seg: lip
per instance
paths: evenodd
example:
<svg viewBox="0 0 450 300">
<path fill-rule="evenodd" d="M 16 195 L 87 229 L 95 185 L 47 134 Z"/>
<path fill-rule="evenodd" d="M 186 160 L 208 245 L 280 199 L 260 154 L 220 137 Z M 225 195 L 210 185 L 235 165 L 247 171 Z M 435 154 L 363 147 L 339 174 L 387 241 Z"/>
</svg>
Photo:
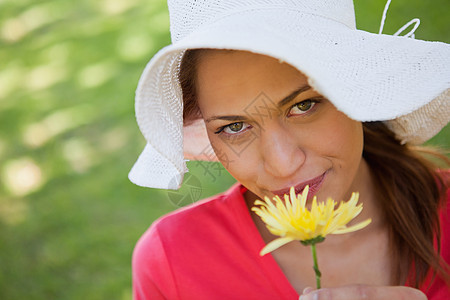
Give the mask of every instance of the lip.
<svg viewBox="0 0 450 300">
<path fill-rule="evenodd" d="M 320 188 L 322 184 L 327 173 L 328 172 L 325 172 L 319 176 L 316 177 L 306 181 L 300 183 L 294 186 L 295 192 L 297 194 L 299 194 L 303 192 L 304 188 L 309 184 L 309 188 L 308 199 L 316 194 L 316 193 Z M 289 195 L 290 189 L 292 187 L 287 187 L 289 188 L 285 188 L 278 190 L 274 191 L 270 191 L 275 195 L 277 195 L 281 197 L 286 194 Z"/>
</svg>

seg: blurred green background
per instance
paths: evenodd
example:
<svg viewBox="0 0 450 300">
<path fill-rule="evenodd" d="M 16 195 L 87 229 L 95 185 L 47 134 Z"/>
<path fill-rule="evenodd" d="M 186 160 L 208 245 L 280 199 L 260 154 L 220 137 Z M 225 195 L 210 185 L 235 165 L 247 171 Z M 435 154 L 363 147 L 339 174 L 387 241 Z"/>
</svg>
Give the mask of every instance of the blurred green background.
<svg viewBox="0 0 450 300">
<path fill-rule="evenodd" d="M 193 200 L 226 190 L 235 181 L 218 165 L 189 163 L 194 178 L 201 182 L 201 193 L 189 198 L 181 197 L 190 191 L 184 187 L 177 195 L 166 191 L 138 187 L 128 182 L 127 173 L 145 144 L 134 120 L 134 91 L 141 72 L 149 59 L 160 48 L 170 43 L 168 11 L 164 0 L 99 0 L 95 1 L 41 0 L 0 0 L 0 272 L 0 299 L 131 299 L 131 280 L 130 263 L 133 247 L 138 238 L 157 217 Z M 384 33 L 391 34 L 415 16 L 421 18 L 422 24 L 416 32 L 416 38 L 450 42 L 450 0 L 394 0 L 389 11 Z M 377 33 L 385 0 L 355 0 L 358 28 Z M 430 143 L 449 148 L 450 131 L 448 126 Z"/>
</svg>

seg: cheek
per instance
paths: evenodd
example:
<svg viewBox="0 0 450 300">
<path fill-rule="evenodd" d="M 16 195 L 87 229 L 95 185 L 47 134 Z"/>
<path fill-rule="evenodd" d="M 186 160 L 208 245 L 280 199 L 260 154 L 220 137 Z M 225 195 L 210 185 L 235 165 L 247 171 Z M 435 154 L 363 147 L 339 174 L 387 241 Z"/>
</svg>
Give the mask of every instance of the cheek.
<svg viewBox="0 0 450 300">
<path fill-rule="evenodd" d="M 218 159 L 227 171 L 237 180 L 246 186 L 255 180 L 257 166 L 255 165 L 256 161 L 251 157 L 257 157 L 258 153 L 255 153 L 255 140 L 250 139 L 247 141 L 235 141 L 237 142 L 230 141 L 226 142 L 216 135 L 216 134 L 207 132 L 209 139 Z"/>
<path fill-rule="evenodd" d="M 333 107 L 326 108 L 318 119 L 311 123 L 304 130 L 309 134 L 297 134 L 299 144 L 305 145 L 305 148 L 309 148 L 309 155 L 314 156 L 327 157 L 337 163 L 339 167 L 350 164 L 359 164 L 362 153 L 363 143 L 363 132 L 361 122 L 355 121 L 349 118 L 344 114 L 338 111 Z"/>
<path fill-rule="evenodd" d="M 338 157 L 343 163 L 358 166 L 362 155 L 363 145 L 363 132 L 361 123 L 350 119 L 342 113 L 338 113 L 334 119 L 334 122 L 328 124 L 329 129 L 327 135 L 323 140 L 328 148 L 333 152 L 332 156 Z"/>
</svg>

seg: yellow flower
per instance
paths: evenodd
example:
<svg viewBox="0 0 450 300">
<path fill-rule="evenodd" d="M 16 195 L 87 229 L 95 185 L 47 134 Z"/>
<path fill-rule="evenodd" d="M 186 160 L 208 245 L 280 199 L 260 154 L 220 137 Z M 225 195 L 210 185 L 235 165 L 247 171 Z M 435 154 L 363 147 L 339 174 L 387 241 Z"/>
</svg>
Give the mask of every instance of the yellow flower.
<svg viewBox="0 0 450 300">
<path fill-rule="evenodd" d="M 279 196 L 274 197 L 275 204 L 267 197 L 265 197 L 265 203 L 259 200 L 255 201 L 255 205 L 261 205 L 252 209 L 264 222 L 271 233 L 280 237 L 266 245 L 262 250 L 260 255 L 264 255 L 280 247 L 285 244 L 294 240 L 298 240 L 306 245 L 321 242 L 329 234 L 341 234 L 356 231 L 365 227 L 371 222 L 371 218 L 349 227 L 345 226 L 362 211 L 362 204 L 357 205 L 359 194 L 354 192 L 349 201 L 340 203 L 339 207 L 335 209 L 337 203 L 329 197 L 326 202 L 317 203 L 317 199 L 314 195 L 310 211 L 306 208 L 306 204 L 309 188 L 307 185 L 302 194 L 297 196 L 293 187 L 290 190 L 290 196 L 284 194 L 284 204 Z"/>
</svg>

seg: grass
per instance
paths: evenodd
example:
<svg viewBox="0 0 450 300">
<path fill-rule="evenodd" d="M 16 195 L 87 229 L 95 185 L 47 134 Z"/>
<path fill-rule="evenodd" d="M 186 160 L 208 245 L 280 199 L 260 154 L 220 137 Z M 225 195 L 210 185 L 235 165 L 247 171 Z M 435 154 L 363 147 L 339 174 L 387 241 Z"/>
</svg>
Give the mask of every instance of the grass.
<svg viewBox="0 0 450 300">
<path fill-rule="evenodd" d="M 7 0 L 0 3 L 0 270 L 0 299 L 131 299 L 131 282 L 130 263 L 132 250 L 137 239 L 156 218 L 190 201 L 180 203 L 165 191 L 134 186 L 127 180 L 127 173 L 145 144 L 135 123 L 133 100 L 137 81 L 148 59 L 162 47 L 170 43 L 168 14 L 165 2 L 158 0 L 105 0 L 99 1 Z M 395 0 L 389 13 L 385 32 L 392 33 L 412 17 L 420 17 L 423 21 L 415 37 L 450 42 L 448 23 L 443 12 L 450 6 L 446 0 L 435 0 L 432 5 L 425 1 Z M 212 165 L 212 175 L 204 170 L 205 166 L 190 162 L 191 173 L 202 183 L 202 198 L 225 190 L 235 181 L 217 165 Z M 359 27 L 376 33 L 383 6 L 383 1 L 356 2 Z M 449 148 L 449 127 L 430 142 Z M 180 193 L 189 192 L 185 186 Z"/>
</svg>

